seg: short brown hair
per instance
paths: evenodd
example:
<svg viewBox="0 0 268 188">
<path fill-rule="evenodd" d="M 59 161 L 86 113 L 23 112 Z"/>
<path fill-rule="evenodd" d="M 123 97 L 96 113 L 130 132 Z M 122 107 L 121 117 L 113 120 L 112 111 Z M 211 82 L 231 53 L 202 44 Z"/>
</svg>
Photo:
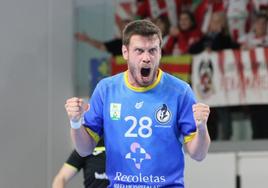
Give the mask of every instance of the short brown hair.
<svg viewBox="0 0 268 188">
<path fill-rule="evenodd" d="M 144 20 L 139 20 L 133 21 L 127 24 L 124 29 L 123 32 L 123 36 L 122 43 L 127 46 L 129 45 L 131 36 L 135 35 L 139 35 L 147 37 L 152 36 L 156 34 L 158 37 L 160 41 L 160 48 L 162 44 L 162 34 L 160 28 L 150 21 L 146 19 L 142 19 Z"/>
</svg>

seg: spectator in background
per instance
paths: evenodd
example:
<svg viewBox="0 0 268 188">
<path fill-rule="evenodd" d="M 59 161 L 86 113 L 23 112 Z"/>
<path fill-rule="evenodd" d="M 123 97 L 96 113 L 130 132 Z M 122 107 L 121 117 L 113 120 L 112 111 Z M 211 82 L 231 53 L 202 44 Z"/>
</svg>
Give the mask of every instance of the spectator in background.
<svg viewBox="0 0 268 188">
<path fill-rule="evenodd" d="M 231 36 L 234 41 L 236 41 L 243 35 L 248 32 L 250 25 L 251 13 L 253 12 L 253 8 L 251 2 L 251 0 L 227 0 L 227 3 L 225 4 L 227 17 L 229 30 Z"/>
<path fill-rule="evenodd" d="M 136 0 L 137 9 L 135 14 L 138 19 L 147 19 L 145 18 L 155 19 L 160 16 L 162 17 L 163 16 L 167 18 L 172 26 L 176 26 L 178 21 L 177 18 L 181 11 L 186 9 L 190 9 L 192 4 L 192 0 Z"/>
<path fill-rule="evenodd" d="M 189 48 L 189 52 L 192 54 L 196 54 L 201 52 L 205 50 L 212 51 L 217 51 L 227 49 L 239 48 L 239 45 L 233 41 L 228 32 L 228 29 L 226 23 L 226 17 L 224 12 L 216 12 L 214 13 L 213 13 L 211 18 L 208 30 L 208 32 L 203 35 L 199 41 L 195 43 Z"/>
<path fill-rule="evenodd" d="M 212 14 L 216 12 L 221 12 L 225 10 L 225 4 L 223 0 L 202 0 L 196 7 L 194 13 L 197 25 L 197 27 L 203 32 L 201 33 L 206 33 L 208 30 L 209 25 Z"/>
<path fill-rule="evenodd" d="M 94 39 L 90 36 L 88 34 L 84 33 L 77 32 L 75 35 L 76 40 L 86 43 L 104 52 L 107 52 L 114 56 L 122 55 L 122 48 L 121 50 L 122 45 L 122 41 L 121 36 L 105 42 Z M 121 31 L 130 20 L 123 20 L 121 24 L 119 26 Z"/>
<path fill-rule="evenodd" d="M 264 14 L 257 14 L 255 19 L 253 21 L 252 28 L 250 32 L 240 37 L 238 41 L 240 44 L 242 49 L 250 49 L 258 47 L 267 47 L 268 45 L 267 25 L 267 16 Z"/>
<path fill-rule="evenodd" d="M 254 11 L 254 6 L 252 0 L 204 0 L 199 3 L 195 9 L 195 17 L 198 24 L 198 26 L 203 33 L 206 33 L 208 30 L 209 24 L 213 13 L 218 12 L 224 12 L 226 13 L 227 21 L 228 28 L 230 35 L 235 42 L 238 38 L 248 32 L 250 25 L 251 13 L 255 12 Z M 255 2 L 256 6 L 256 8 L 263 7 L 263 2 L 259 5 L 260 3 Z M 254 0 L 257 1 L 261 1 L 263 0 Z"/>
<path fill-rule="evenodd" d="M 78 41 L 86 43 L 104 52 L 107 52 L 114 56 L 120 55 L 121 54 L 121 50 L 122 40 L 119 38 L 117 38 L 104 42 L 94 39 L 92 37 L 85 33 L 79 33 L 79 32 L 75 34 L 75 37 Z"/>
<path fill-rule="evenodd" d="M 209 25 L 208 32 L 196 43 L 191 46 L 189 50 L 190 53 L 195 54 L 200 53 L 205 50 L 210 51 L 217 51 L 226 49 L 237 48 L 240 46 L 232 41 L 231 37 L 229 36 L 226 21 L 226 17 L 224 12 L 216 12 L 212 14 L 211 19 Z M 211 108 L 211 115 L 208 121 L 208 127 L 212 140 L 219 139 L 225 140 L 229 140 L 231 136 L 232 124 L 230 107 L 219 107 L 215 108 Z M 218 128 L 222 125 L 222 137 L 218 139 Z"/>
<path fill-rule="evenodd" d="M 239 40 L 242 49 L 248 50 L 253 49 L 257 47 L 268 47 L 267 22 L 267 16 L 264 14 L 257 14 L 255 19 L 253 21 L 251 32 L 241 37 Z M 251 118 L 251 122 L 253 135 L 253 139 L 261 139 L 268 138 L 268 133 L 267 122 L 266 118 L 268 110 L 268 105 L 249 105 L 249 110 Z"/>
<path fill-rule="evenodd" d="M 84 187 L 87 188 L 106 188 L 109 184 L 109 182 L 105 173 L 105 150 L 103 146 L 103 141 L 100 141 L 98 147 L 95 148 L 95 150 L 92 155 L 86 157 L 82 157 L 74 150 L 71 154 L 68 159 L 61 168 L 57 175 L 55 176 L 53 181 L 52 188 L 64 188 L 77 173 L 82 169 L 83 169 L 84 179 Z"/>
<path fill-rule="evenodd" d="M 254 12 L 258 12 L 268 15 L 268 1 L 266 0 L 251 0 L 253 8 L 254 8 Z"/>
<path fill-rule="evenodd" d="M 163 42 L 163 46 L 166 44 L 167 40 L 167 39 L 171 25 L 168 18 L 165 16 L 160 16 L 155 19 L 152 19 L 152 22 L 157 25 L 160 29 L 162 33 Z"/>
<path fill-rule="evenodd" d="M 167 42 L 165 46 L 163 46 L 163 53 L 166 55 L 177 55 L 184 54 L 188 53 L 189 47 L 200 39 L 201 35 L 202 35 L 200 31 L 196 26 L 195 19 L 193 15 L 190 11 L 182 11 L 179 17 L 178 27 L 176 28 L 172 28 L 168 37 Z"/>
</svg>

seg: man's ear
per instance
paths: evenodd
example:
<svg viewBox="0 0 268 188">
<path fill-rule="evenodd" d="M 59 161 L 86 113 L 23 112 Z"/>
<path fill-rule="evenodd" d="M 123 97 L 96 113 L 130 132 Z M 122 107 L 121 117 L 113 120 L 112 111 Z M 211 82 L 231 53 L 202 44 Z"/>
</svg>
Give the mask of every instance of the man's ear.
<svg viewBox="0 0 268 188">
<path fill-rule="evenodd" d="M 128 58 L 128 50 L 126 46 L 124 44 L 122 47 L 122 54 L 124 59 L 127 60 Z"/>
</svg>

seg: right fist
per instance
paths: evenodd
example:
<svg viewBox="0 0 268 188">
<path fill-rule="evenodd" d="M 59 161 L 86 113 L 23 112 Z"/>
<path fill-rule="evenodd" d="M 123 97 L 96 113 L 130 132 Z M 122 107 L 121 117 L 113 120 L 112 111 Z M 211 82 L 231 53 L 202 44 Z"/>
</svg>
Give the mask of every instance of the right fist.
<svg viewBox="0 0 268 188">
<path fill-rule="evenodd" d="M 88 104 L 84 102 L 84 100 L 80 98 L 72 97 L 74 98 L 67 99 L 66 101 L 65 108 L 67 113 L 70 120 L 75 122 L 80 120 L 80 119 L 84 113 L 88 108 Z"/>
</svg>

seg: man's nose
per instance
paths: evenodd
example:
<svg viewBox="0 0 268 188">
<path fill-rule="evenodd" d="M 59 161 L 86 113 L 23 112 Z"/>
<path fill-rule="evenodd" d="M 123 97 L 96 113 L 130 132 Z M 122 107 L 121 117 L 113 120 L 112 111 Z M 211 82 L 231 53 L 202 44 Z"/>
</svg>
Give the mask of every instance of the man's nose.
<svg viewBox="0 0 268 188">
<path fill-rule="evenodd" d="M 142 59 L 144 63 L 149 63 L 150 61 L 150 54 L 148 52 L 144 52 L 143 57 L 143 59 Z"/>
</svg>

